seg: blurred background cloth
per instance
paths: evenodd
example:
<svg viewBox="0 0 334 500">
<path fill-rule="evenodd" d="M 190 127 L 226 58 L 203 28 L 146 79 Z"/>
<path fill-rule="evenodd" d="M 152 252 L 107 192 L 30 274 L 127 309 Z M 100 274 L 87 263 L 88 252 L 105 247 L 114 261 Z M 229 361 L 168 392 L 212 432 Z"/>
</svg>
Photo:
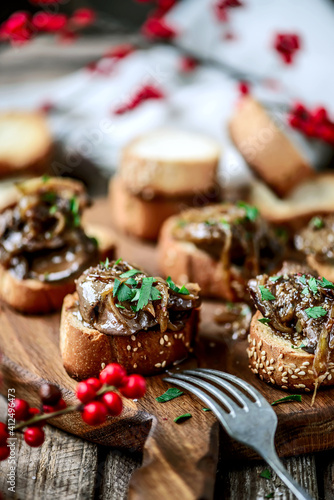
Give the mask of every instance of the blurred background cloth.
<svg viewBox="0 0 334 500">
<path fill-rule="evenodd" d="M 269 107 L 286 132 L 302 145 L 305 155 L 315 164 L 322 164 L 326 148 L 319 147 L 319 142 L 306 140 L 287 127 L 285 116 L 286 107 L 300 100 L 308 106 L 325 106 L 332 116 L 334 112 L 334 68 L 331 63 L 334 46 L 334 10 L 332 2 L 325 0 L 246 0 L 241 8 L 229 10 L 229 23 L 220 23 L 214 11 L 215 0 L 181 0 L 167 13 L 166 20 L 177 32 L 172 46 L 157 42 L 152 47 L 138 49 L 123 59 L 102 57 L 96 63 L 63 77 L 46 82 L 22 82 L 0 86 L 0 109 L 28 109 L 47 108 L 52 132 L 64 149 L 65 165 L 54 165 L 55 174 L 70 169 L 76 155 L 86 158 L 109 174 L 116 169 L 121 148 L 133 137 L 157 127 L 173 127 L 204 132 L 214 137 L 221 143 L 225 153 L 222 158 L 221 173 L 222 182 L 246 181 L 250 174 L 243 160 L 228 138 L 227 123 L 238 98 L 238 81 L 247 80 L 251 85 L 251 92 Z M 301 37 L 301 48 L 292 65 L 285 65 L 273 47 L 275 34 L 284 32 L 295 33 Z M 125 106 L 146 86 L 154 87 L 164 98 L 146 100 L 136 108 L 122 114 L 114 113 L 119 108 Z M 193 71 L 186 73 L 180 70 L 181 59 L 186 54 L 196 57 L 200 62 Z M 100 19 L 104 17 L 105 2 L 95 1 L 90 6 L 96 7 Z M 127 6 L 134 5 L 137 10 L 141 5 L 127 2 Z M 122 26 L 124 11 L 117 22 Z M 24 46 L 15 50 L 26 51 Z M 80 44 L 80 38 L 73 43 Z M 14 50 L 7 47 L 3 51 Z"/>
</svg>

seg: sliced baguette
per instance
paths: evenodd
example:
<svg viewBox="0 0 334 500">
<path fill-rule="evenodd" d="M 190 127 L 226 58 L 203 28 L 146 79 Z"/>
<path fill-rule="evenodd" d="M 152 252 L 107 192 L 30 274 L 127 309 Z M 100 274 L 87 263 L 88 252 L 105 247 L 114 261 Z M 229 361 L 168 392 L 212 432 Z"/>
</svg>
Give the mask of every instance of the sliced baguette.
<svg viewBox="0 0 334 500">
<path fill-rule="evenodd" d="M 174 198 L 160 197 L 154 198 L 150 200 L 146 200 L 134 194 L 128 189 L 123 181 L 119 176 L 115 176 L 110 182 L 109 191 L 109 197 L 113 221 L 117 227 L 126 232 L 137 237 L 150 240 L 157 240 L 160 229 L 164 221 L 171 216 L 176 214 L 185 209 L 200 203 L 216 202 L 220 194 L 216 192 L 205 194 Z"/>
<path fill-rule="evenodd" d="M 255 173 L 280 196 L 285 197 L 302 181 L 313 176 L 314 172 L 311 166 L 301 153 L 270 116 L 262 105 L 250 96 L 243 97 L 229 123 L 229 131 L 232 139 L 238 149 Z"/>
<path fill-rule="evenodd" d="M 163 224 L 159 238 L 158 249 L 158 258 L 159 268 L 165 277 L 170 276 L 176 283 L 195 282 L 199 284 L 202 296 L 221 298 L 229 301 L 233 301 L 244 298 L 246 290 L 247 283 L 234 266 L 231 266 L 229 283 L 223 273 L 223 267 L 221 261 L 212 259 L 209 254 L 196 247 L 193 243 L 176 240 L 173 236 L 173 229 L 177 223 L 178 217 L 175 216 L 170 218 Z M 233 289 L 230 288 L 233 282 Z"/>
<path fill-rule="evenodd" d="M 321 262 L 313 255 L 306 255 L 306 260 L 309 266 L 317 272 L 319 277 L 324 277 L 328 280 L 334 282 L 334 266 L 327 263 Z"/>
<path fill-rule="evenodd" d="M 0 176 L 15 175 L 19 175 L 23 172 L 35 173 L 46 171 L 51 156 L 52 146 L 52 139 L 44 114 L 37 112 L 21 112 L 13 111 L 0 113 Z"/>
<path fill-rule="evenodd" d="M 259 375 L 260 379 L 268 383 L 278 386 L 282 389 L 296 391 L 304 391 L 308 392 L 314 390 L 315 386 L 316 376 L 312 369 L 314 359 L 314 355 L 306 352 L 302 349 L 293 349 L 290 342 L 275 334 L 269 326 L 257 321 L 263 316 L 258 310 L 252 319 L 250 327 L 250 332 L 248 337 L 249 345 L 247 349 L 250 367 L 253 373 Z M 319 377 L 319 383 L 323 386 L 327 386 L 334 385 L 334 378 L 331 373 L 334 369 L 334 362 L 329 362 L 329 371 Z"/>
<path fill-rule="evenodd" d="M 250 203 L 255 205 L 259 209 L 262 216 L 267 220 L 275 224 L 285 224 L 296 229 L 300 228 L 304 225 L 315 215 L 323 215 L 334 212 L 334 173 L 321 173 L 311 180 L 306 180 L 294 189 L 285 199 L 281 199 L 277 196 L 263 183 L 259 181 L 252 182 L 248 197 Z"/>
<path fill-rule="evenodd" d="M 166 331 L 163 335 L 158 331 L 140 331 L 135 335 L 127 336 L 108 336 L 91 327 L 86 326 L 73 312 L 77 311 L 78 294 L 74 293 L 65 297 L 61 315 L 60 338 L 60 347 L 64 366 L 69 375 L 73 378 L 80 380 L 99 375 L 100 371 L 109 363 L 114 362 L 120 363 L 130 373 L 139 373 L 143 375 L 150 375 L 158 373 L 174 363 L 183 359 L 188 356 L 197 331 L 198 319 L 198 309 L 193 311 L 185 326 L 184 330 L 177 332 Z"/>
<path fill-rule="evenodd" d="M 208 191 L 216 182 L 216 174 L 220 153 L 220 147 L 213 139 L 201 134 L 176 130 L 163 129 L 147 133 L 134 140 L 123 149 L 119 173 L 127 188 L 135 194 L 174 196 Z"/>
<path fill-rule="evenodd" d="M 67 282 L 56 284 L 42 282 L 37 280 L 29 279 L 19 280 L 11 272 L 0 265 L 0 299 L 10 306 L 23 313 L 34 314 L 48 313 L 57 310 L 61 309 L 64 297 L 75 290 L 75 285 L 74 281 Z M 113 259 L 115 251 L 115 241 L 106 227 L 89 225 L 87 228 L 87 235 L 97 238 L 99 245 L 99 259 L 104 260 L 108 257 Z"/>
</svg>

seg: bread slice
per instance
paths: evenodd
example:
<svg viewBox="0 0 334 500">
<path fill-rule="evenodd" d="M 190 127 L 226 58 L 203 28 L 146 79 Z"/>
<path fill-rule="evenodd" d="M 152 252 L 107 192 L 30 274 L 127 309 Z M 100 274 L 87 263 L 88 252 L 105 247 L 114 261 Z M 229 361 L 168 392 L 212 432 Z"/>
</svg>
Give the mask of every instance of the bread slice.
<svg viewBox="0 0 334 500">
<path fill-rule="evenodd" d="M 50 131 L 43 113 L 24 111 L 0 112 L 0 176 L 15 175 L 19 175 L 23 172 L 35 173 L 46 171 L 51 156 L 52 146 L 52 140 Z"/>
<path fill-rule="evenodd" d="M 276 224 L 285 224 L 295 229 L 299 229 L 304 225 L 315 215 L 323 215 L 334 212 L 334 173 L 326 173 L 318 174 L 315 178 L 304 181 L 293 190 L 286 199 L 281 199 L 272 192 L 264 183 L 257 181 L 252 183 L 248 196 L 249 202 L 257 207 L 264 218 L 270 222 Z"/>
<path fill-rule="evenodd" d="M 23 313 L 36 314 L 47 313 L 61 309 L 64 297 L 75 290 L 75 285 L 74 281 L 55 284 L 43 282 L 32 279 L 27 279 L 21 280 L 15 277 L 11 272 L 0 265 L 0 299 L 10 306 Z M 93 226 L 89 225 L 86 231 L 89 236 L 93 236 L 98 240 L 100 259 L 105 260 L 107 256 L 112 260 L 115 250 L 115 240 L 112 238 L 108 229 L 101 226 Z"/>
<path fill-rule="evenodd" d="M 220 148 L 216 141 L 202 134 L 168 129 L 162 129 L 147 133 L 132 141 L 123 151 L 120 166 L 120 175 L 127 188 L 135 194 L 142 194 L 153 197 L 153 195 L 174 196 L 208 191 L 216 182 L 216 174 L 220 153 Z"/>
<path fill-rule="evenodd" d="M 229 131 L 232 139 L 236 146 L 255 173 L 280 196 L 285 197 L 301 182 L 315 174 L 310 164 L 268 113 L 264 107 L 251 96 L 243 97 L 229 123 Z"/>
<path fill-rule="evenodd" d="M 192 242 L 180 241 L 173 237 L 173 229 L 177 223 L 179 217 L 175 216 L 170 218 L 163 224 L 159 238 L 158 249 L 158 260 L 159 268 L 165 277 L 171 276 L 172 280 L 178 283 L 195 282 L 199 284 L 202 296 L 221 298 L 230 301 L 234 301 L 243 298 L 247 284 L 236 267 L 232 265 L 230 271 L 230 281 L 227 282 L 223 272 L 223 267 L 220 260 L 216 261 L 207 253 L 197 247 Z M 230 288 L 233 282 L 233 289 Z"/>
<path fill-rule="evenodd" d="M 79 296 L 75 293 L 65 297 L 61 315 L 60 338 L 60 347 L 64 366 L 69 375 L 73 378 L 80 380 L 98 375 L 105 365 L 112 362 L 120 363 L 130 373 L 139 373 L 143 375 L 150 375 L 158 373 L 174 363 L 183 359 L 188 356 L 190 350 L 197 332 L 198 318 L 198 309 L 193 310 L 183 330 L 178 332 L 166 331 L 163 335 L 158 331 L 141 331 L 134 335 L 128 336 L 108 336 L 91 327 L 85 326 L 75 313 L 78 309 L 77 302 Z"/>
<path fill-rule="evenodd" d="M 140 238 L 151 240 L 157 240 L 160 229 L 164 221 L 171 216 L 176 214 L 183 210 L 192 206 L 196 203 L 211 202 L 217 201 L 219 194 L 215 192 L 196 196 L 180 197 L 175 198 L 161 197 L 146 200 L 139 196 L 135 195 L 128 189 L 123 181 L 118 175 L 110 180 L 109 191 L 109 196 L 112 215 L 112 219 L 116 226 L 123 231 Z"/>
<path fill-rule="evenodd" d="M 306 258 L 307 264 L 318 273 L 318 276 L 323 277 L 324 277 L 328 280 L 333 282 L 334 280 L 334 266 L 330 264 L 322 262 L 316 259 L 317 258 L 313 255 L 307 255 Z"/>
<path fill-rule="evenodd" d="M 304 391 L 308 392 L 314 390 L 315 386 L 316 376 L 312 369 L 314 359 L 314 355 L 306 352 L 302 349 L 293 349 L 290 342 L 274 334 L 273 330 L 267 325 L 261 323 L 257 320 L 263 317 L 258 310 L 252 319 L 248 339 L 249 345 L 247 349 L 250 367 L 253 373 L 259 375 L 260 379 L 286 390 L 298 391 Z M 334 362 L 330 362 L 328 366 L 328 371 L 319 377 L 319 383 L 323 386 L 327 386 L 334 385 Z"/>
</svg>

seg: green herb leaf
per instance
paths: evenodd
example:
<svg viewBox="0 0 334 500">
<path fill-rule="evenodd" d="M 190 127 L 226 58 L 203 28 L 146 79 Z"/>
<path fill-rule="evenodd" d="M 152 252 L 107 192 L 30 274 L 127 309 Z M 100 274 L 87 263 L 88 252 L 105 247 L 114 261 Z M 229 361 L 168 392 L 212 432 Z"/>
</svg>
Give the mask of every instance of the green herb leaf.
<svg viewBox="0 0 334 500">
<path fill-rule="evenodd" d="M 134 296 L 136 292 L 136 291 L 130 288 L 124 283 L 122 283 L 117 292 L 117 297 L 120 302 L 129 301 L 131 301 Z"/>
<path fill-rule="evenodd" d="M 52 205 L 49 210 L 49 214 L 52 215 L 54 215 L 57 211 L 57 207 L 58 209 L 57 205 Z"/>
<path fill-rule="evenodd" d="M 221 219 L 220 222 L 225 229 L 230 229 L 230 223 L 228 223 L 225 219 Z"/>
<path fill-rule="evenodd" d="M 276 298 L 265 286 L 261 285 L 259 285 L 260 293 L 261 291 L 261 296 L 262 300 L 275 300 Z"/>
<path fill-rule="evenodd" d="M 305 311 L 309 318 L 317 319 L 326 315 L 327 313 L 327 311 L 323 308 L 320 306 L 316 306 L 306 309 Z"/>
<path fill-rule="evenodd" d="M 305 344 L 301 343 L 300 346 L 291 345 L 292 348 L 295 349 L 302 349 L 308 346 L 306 345 L 308 344 Z"/>
<path fill-rule="evenodd" d="M 140 290 L 140 296 L 137 305 L 137 310 L 141 309 L 147 305 L 149 301 L 151 295 L 151 291 L 154 280 L 154 278 L 152 277 L 144 277 L 142 281 L 142 284 Z"/>
<path fill-rule="evenodd" d="M 271 473 L 269 469 L 264 469 L 260 474 L 259 476 L 263 478 L 268 479 L 268 480 L 271 479 Z"/>
<path fill-rule="evenodd" d="M 174 419 L 174 422 L 179 424 L 186 420 L 187 420 L 193 416 L 189 413 L 185 413 L 185 414 L 179 416 Z"/>
<path fill-rule="evenodd" d="M 181 288 L 181 289 L 173 282 L 170 276 L 168 276 L 166 280 L 167 283 L 169 287 L 170 288 L 177 293 L 188 295 L 189 293 L 188 289 L 183 285 Z"/>
<path fill-rule="evenodd" d="M 181 219 L 179 219 L 177 223 L 177 226 L 180 227 L 184 227 L 186 225 L 186 221 L 185 221 Z"/>
<path fill-rule="evenodd" d="M 266 499 L 274 498 L 274 492 L 271 492 L 267 494 L 265 496 Z"/>
<path fill-rule="evenodd" d="M 266 317 L 258 319 L 259 322 L 263 324 L 267 324 L 270 323 L 271 320 L 268 318 L 264 318 Z"/>
<path fill-rule="evenodd" d="M 122 260 L 122 258 L 120 258 L 116 260 L 114 264 L 114 266 L 118 265 Z"/>
<path fill-rule="evenodd" d="M 203 408 L 201 409 L 205 412 L 212 411 L 211 409 L 207 408 Z"/>
<path fill-rule="evenodd" d="M 104 263 L 103 261 L 100 262 L 100 266 L 104 267 L 107 270 L 109 267 L 109 258 L 107 257 Z"/>
<path fill-rule="evenodd" d="M 299 281 L 303 284 L 306 285 L 306 277 L 305 275 L 301 275 L 303 276 L 299 277 Z"/>
<path fill-rule="evenodd" d="M 44 202 L 48 202 L 49 203 L 54 204 L 57 198 L 57 196 L 55 192 L 49 191 L 51 192 L 46 192 L 42 194 L 42 197 L 41 197 Z"/>
<path fill-rule="evenodd" d="M 239 201 L 237 204 L 238 207 L 246 209 L 245 210 L 246 214 L 246 218 L 251 221 L 255 221 L 259 213 L 259 210 L 255 207 L 250 205 L 243 201 Z"/>
<path fill-rule="evenodd" d="M 135 293 L 131 301 L 134 302 L 139 300 L 140 296 L 140 289 L 136 289 L 135 292 Z M 133 310 L 137 311 L 137 306 L 133 306 L 134 308 Z"/>
<path fill-rule="evenodd" d="M 275 283 L 283 276 L 281 275 L 279 276 L 275 276 L 269 277 L 269 280 L 274 283 Z"/>
<path fill-rule="evenodd" d="M 137 281 L 133 278 L 128 278 L 130 279 L 127 279 L 125 283 L 130 285 L 133 286 L 137 285 Z"/>
<path fill-rule="evenodd" d="M 329 281 L 325 278 L 323 276 L 322 281 L 323 282 L 320 282 L 323 287 L 326 288 L 334 289 L 334 284 L 330 281 Z"/>
<path fill-rule="evenodd" d="M 165 393 L 155 399 L 160 403 L 164 403 L 167 402 L 184 394 L 182 391 L 177 388 L 169 388 Z"/>
<path fill-rule="evenodd" d="M 207 225 L 212 226 L 216 224 L 216 221 L 205 220 L 204 223 Z"/>
<path fill-rule="evenodd" d="M 294 395 L 290 395 L 277 400 L 271 403 L 272 406 L 282 403 L 289 402 L 297 401 L 298 402 L 302 402 L 302 396 L 293 394 Z"/>
<path fill-rule="evenodd" d="M 117 295 L 117 293 L 121 284 L 121 282 L 116 278 L 114 282 L 113 295 L 113 297 L 116 297 Z"/>
<path fill-rule="evenodd" d="M 157 289 L 154 287 L 152 287 L 151 292 L 151 297 L 150 297 L 152 301 L 158 300 L 161 299 L 161 294 L 158 289 Z"/>
<path fill-rule="evenodd" d="M 305 287 L 302 291 L 301 293 L 304 295 L 308 295 L 309 293 L 309 288 L 307 287 Z"/>
<path fill-rule="evenodd" d="M 50 176 L 45 174 L 42 176 L 42 182 L 45 183 L 49 181 L 50 180 Z"/>
<path fill-rule="evenodd" d="M 319 229 L 324 227 L 324 222 L 320 217 L 316 216 L 311 219 L 310 223 L 313 228 Z"/>
<path fill-rule="evenodd" d="M 116 306 L 117 308 L 121 309 L 125 309 L 125 306 L 122 305 L 117 303 Z"/>
<path fill-rule="evenodd" d="M 131 269 L 125 272 L 120 275 L 121 278 L 128 278 L 140 273 L 141 273 L 141 271 L 136 269 Z"/>
<path fill-rule="evenodd" d="M 314 277 L 311 277 L 308 282 L 308 284 L 310 288 L 313 293 L 313 294 L 317 294 L 318 290 L 317 281 Z"/>
</svg>

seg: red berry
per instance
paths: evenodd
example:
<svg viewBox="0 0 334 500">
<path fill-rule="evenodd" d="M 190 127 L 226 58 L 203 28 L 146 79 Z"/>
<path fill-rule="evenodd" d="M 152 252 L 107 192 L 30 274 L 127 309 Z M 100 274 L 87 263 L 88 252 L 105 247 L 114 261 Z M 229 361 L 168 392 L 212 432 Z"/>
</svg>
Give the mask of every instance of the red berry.
<svg viewBox="0 0 334 500">
<path fill-rule="evenodd" d="M 137 399 L 143 397 L 146 391 L 146 382 L 143 376 L 137 374 L 133 374 L 128 377 L 125 385 L 120 388 L 121 394 L 128 398 Z"/>
<path fill-rule="evenodd" d="M 10 451 L 9 447 L 5 446 L 0 446 L 0 461 L 6 460 L 9 456 L 10 455 Z"/>
<path fill-rule="evenodd" d="M 108 364 L 100 374 L 100 381 L 104 384 L 110 385 L 115 387 L 119 387 L 121 384 L 123 379 L 126 375 L 126 372 L 124 368 L 120 365 L 116 363 L 110 363 L 112 364 Z"/>
<path fill-rule="evenodd" d="M 58 387 L 55 386 L 50 384 L 44 383 L 40 388 L 39 393 L 42 403 L 46 405 L 50 405 L 52 406 L 56 404 L 61 398 L 61 393 Z"/>
<path fill-rule="evenodd" d="M 24 432 L 24 437 L 25 441 L 29 446 L 34 447 L 38 447 L 42 445 L 44 441 L 45 437 L 44 431 L 40 428 L 38 427 L 28 427 Z"/>
<path fill-rule="evenodd" d="M 290 126 L 297 129 L 300 128 L 301 122 L 301 121 L 298 116 L 292 114 L 288 116 L 288 119 Z"/>
<path fill-rule="evenodd" d="M 94 10 L 89 8 L 79 8 L 74 11 L 74 12 L 70 20 L 74 24 L 79 27 L 85 27 L 91 24 L 95 21 L 96 17 L 96 14 Z"/>
<path fill-rule="evenodd" d="M 0 422 L 0 446 L 4 446 L 6 443 L 9 436 L 8 430 L 6 424 Z"/>
<path fill-rule="evenodd" d="M 96 401 L 86 404 L 82 413 L 82 418 L 87 424 L 92 426 L 99 425 L 105 422 L 107 415 L 107 409 L 103 403 L 99 401 Z"/>
<path fill-rule="evenodd" d="M 67 406 L 66 402 L 61 398 L 56 405 L 53 406 L 49 405 L 43 405 L 43 412 L 46 413 L 50 413 L 54 412 L 59 411 L 66 408 Z"/>
<path fill-rule="evenodd" d="M 28 419 L 29 417 L 29 405 L 25 400 L 19 399 L 15 399 L 15 405 L 14 403 L 15 413 L 15 419 L 19 421 Z"/>
<path fill-rule="evenodd" d="M 32 21 L 34 28 L 40 31 L 51 32 L 55 32 L 60 30 L 64 28 L 67 22 L 67 17 L 63 14 L 51 14 L 41 11 L 34 13 Z"/>
<path fill-rule="evenodd" d="M 186 57 L 182 57 L 180 61 L 180 71 L 187 73 L 191 72 L 197 67 L 198 63 L 198 62 L 195 58 L 184 56 Z"/>
<path fill-rule="evenodd" d="M 93 386 L 93 385 L 89 384 L 85 381 L 81 381 L 77 386 L 76 391 L 77 398 L 83 403 L 87 403 L 93 400 L 96 396 L 96 390 Z"/>
<path fill-rule="evenodd" d="M 96 392 L 100 389 L 102 385 L 100 380 L 97 378 L 92 378 L 94 377 L 87 379 L 85 382 L 93 387 L 96 391 Z"/>
<path fill-rule="evenodd" d="M 244 81 L 240 81 L 239 84 L 238 89 L 241 95 L 248 95 L 250 92 L 249 84 L 248 83 Z"/>
<path fill-rule="evenodd" d="M 326 109 L 322 107 L 318 107 L 320 108 L 316 108 L 312 114 L 314 121 L 319 124 L 322 123 L 326 122 L 328 119 L 328 117 Z"/>
<path fill-rule="evenodd" d="M 120 397 L 117 393 L 113 392 L 108 392 L 103 395 L 101 399 L 108 411 L 108 414 L 113 416 L 117 416 L 121 414 L 123 407 L 122 399 Z"/>
<path fill-rule="evenodd" d="M 174 38 L 176 34 L 175 30 L 171 27 L 161 18 L 150 17 L 146 20 L 142 27 L 142 32 L 145 37 L 152 39 L 158 38 L 165 39 L 169 39 Z"/>
</svg>

